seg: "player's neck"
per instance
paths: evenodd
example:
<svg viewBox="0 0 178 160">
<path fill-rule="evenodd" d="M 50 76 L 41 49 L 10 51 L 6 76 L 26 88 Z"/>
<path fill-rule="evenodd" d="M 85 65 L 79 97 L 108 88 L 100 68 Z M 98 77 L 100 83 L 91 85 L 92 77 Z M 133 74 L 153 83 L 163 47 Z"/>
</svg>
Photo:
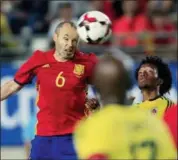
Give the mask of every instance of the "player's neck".
<svg viewBox="0 0 178 160">
<path fill-rule="evenodd" d="M 65 59 L 61 56 L 60 55 L 57 51 L 55 51 L 54 56 L 55 60 L 59 62 L 65 62 L 69 60 Z"/>
<path fill-rule="evenodd" d="M 122 102 L 119 98 L 118 100 L 118 97 L 110 96 L 112 97 L 106 96 L 108 97 L 103 97 L 105 98 L 101 99 L 102 105 L 106 106 L 104 105 L 115 104 L 124 104 L 124 99 Z"/>
<path fill-rule="evenodd" d="M 159 96 L 159 91 L 155 90 L 142 90 L 143 101 L 152 100 Z"/>
</svg>

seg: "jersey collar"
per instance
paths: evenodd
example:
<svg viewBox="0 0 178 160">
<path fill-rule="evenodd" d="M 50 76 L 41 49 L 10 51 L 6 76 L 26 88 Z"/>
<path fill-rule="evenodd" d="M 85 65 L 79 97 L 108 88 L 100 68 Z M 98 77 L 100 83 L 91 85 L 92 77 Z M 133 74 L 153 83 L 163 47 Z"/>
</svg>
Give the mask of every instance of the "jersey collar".
<svg viewBox="0 0 178 160">
<path fill-rule="evenodd" d="M 147 100 L 149 101 L 153 101 L 161 97 L 159 94 L 158 96 L 157 96 L 154 98 Z"/>
<path fill-rule="evenodd" d="M 49 61 L 54 63 L 55 62 L 59 62 L 57 61 L 56 60 L 53 55 L 54 55 L 55 51 L 54 47 L 53 49 L 49 50 L 47 56 L 47 58 Z M 77 56 L 79 53 L 77 50 L 74 56 L 74 60 L 73 58 L 74 61 L 77 57 Z"/>
</svg>

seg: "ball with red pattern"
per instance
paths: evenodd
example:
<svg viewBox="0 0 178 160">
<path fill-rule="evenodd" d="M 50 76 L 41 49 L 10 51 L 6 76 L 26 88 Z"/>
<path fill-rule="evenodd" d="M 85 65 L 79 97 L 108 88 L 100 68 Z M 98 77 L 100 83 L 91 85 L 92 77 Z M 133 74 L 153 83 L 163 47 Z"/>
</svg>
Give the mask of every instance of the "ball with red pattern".
<svg viewBox="0 0 178 160">
<path fill-rule="evenodd" d="M 79 19 L 77 25 L 77 29 L 80 39 L 87 43 L 92 44 L 101 44 L 107 41 L 111 35 L 112 32 L 111 27 L 111 22 L 109 18 L 104 13 L 97 11 L 91 11 L 83 14 Z"/>
</svg>

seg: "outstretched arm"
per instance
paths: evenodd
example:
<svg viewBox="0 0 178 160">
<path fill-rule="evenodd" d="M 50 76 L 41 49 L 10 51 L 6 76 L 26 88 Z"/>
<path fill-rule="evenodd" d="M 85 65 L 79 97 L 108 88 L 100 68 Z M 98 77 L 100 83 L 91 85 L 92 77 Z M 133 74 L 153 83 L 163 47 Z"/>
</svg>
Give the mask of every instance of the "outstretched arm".
<svg viewBox="0 0 178 160">
<path fill-rule="evenodd" d="M 20 85 L 13 80 L 10 81 L 6 83 L 1 87 L 0 88 L 1 92 L 0 101 L 2 101 L 6 99 L 11 95 L 15 93 L 20 90 L 20 89 L 24 86 Z"/>
<path fill-rule="evenodd" d="M 12 80 L 6 83 L 1 87 L 0 88 L 1 92 L 0 101 L 1 101 L 7 98 L 11 95 L 15 93 L 21 89 L 25 84 L 31 83 L 31 82 L 35 75 L 35 69 L 42 65 L 46 64 L 46 58 L 44 61 L 44 55 L 42 51 L 36 50 L 32 55 L 20 68 L 16 73 L 14 77 L 14 80 Z"/>
</svg>

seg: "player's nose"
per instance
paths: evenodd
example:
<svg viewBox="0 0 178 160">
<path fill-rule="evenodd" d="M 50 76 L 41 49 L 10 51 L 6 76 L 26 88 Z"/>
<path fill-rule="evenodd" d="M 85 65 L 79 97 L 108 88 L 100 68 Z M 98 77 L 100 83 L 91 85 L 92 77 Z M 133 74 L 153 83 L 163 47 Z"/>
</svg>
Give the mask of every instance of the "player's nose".
<svg viewBox="0 0 178 160">
<path fill-rule="evenodd" d="M 143 71 L 142 75 L 145 77 L 148 76 L 148 72 L 147 71 Z"/>
<path fill-rule="evenodd" d="M 72 47 L 73 45 L 72 41 L 70 39 L 68 42 L 68 47 Z"/>
</svg>

